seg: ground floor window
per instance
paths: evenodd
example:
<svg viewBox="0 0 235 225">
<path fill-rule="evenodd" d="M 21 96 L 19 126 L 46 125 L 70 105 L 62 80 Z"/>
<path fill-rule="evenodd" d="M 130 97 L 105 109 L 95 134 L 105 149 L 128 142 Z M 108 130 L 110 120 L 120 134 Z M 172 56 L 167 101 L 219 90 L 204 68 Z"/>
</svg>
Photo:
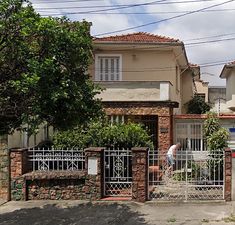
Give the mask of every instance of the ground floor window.
<svg viewBox="0 0 235 225">
<path fill-rule="evenodd" d="M 123 123 L 132 122 L 142 124 L 143 126 L 147 131 L 150 136 L 156 150 L 158 147 L 158 116 L 142 115 L 110 115 L 108 117 L 111 123 L 112 124 Z"/>
<path fill-rule="evenodd" d="M 111 124 L 120 124 L 125 123 L 126 119 L 126 116 L 122 115 L 112 115 L 108 116 L 108 117 Z"/>
</svg>

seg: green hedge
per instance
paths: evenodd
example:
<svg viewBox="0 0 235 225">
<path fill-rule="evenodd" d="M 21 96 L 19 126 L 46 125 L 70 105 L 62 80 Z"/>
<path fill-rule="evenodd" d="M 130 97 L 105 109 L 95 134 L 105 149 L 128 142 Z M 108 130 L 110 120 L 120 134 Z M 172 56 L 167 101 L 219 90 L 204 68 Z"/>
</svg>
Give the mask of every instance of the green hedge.
<svg viewBox="0 0 235 225">
<path fill-rule="evenodd" d="M 79 149 L 90 147 L 100 147 L 121 148 L 144 147 L 148 147 L 153 149 L 153 144 L 150 137 L 145 129 L 139 124 L 132 123 L 124 124 L 116 124 L 112 125 L 106 122 L 94 122 L 90 124 L 85 128 L 77 128 L 72 130 L 64 131 L 59 132 L 55 134 L 53 139 L 54 147 L 59 149 L 64 148 L 81 148 Z"/>
</svg>

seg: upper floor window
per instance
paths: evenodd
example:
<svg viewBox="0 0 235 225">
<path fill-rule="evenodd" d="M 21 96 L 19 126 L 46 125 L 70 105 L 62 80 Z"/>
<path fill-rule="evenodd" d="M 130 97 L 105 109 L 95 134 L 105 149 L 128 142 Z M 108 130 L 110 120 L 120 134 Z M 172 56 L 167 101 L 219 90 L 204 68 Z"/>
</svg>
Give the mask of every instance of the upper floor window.
<svg viewBox="0 0 235 225">
<path fill-rule="evenodd" d="M 195 95 L 199 97 L 205 102 L 205 93 L 199 93 L 195 94 Z"/>
<path fill-rule="evenodd" d="M 100 81 L 118 81 L 122 80 L 122 71 L 121 73 L 122 65 L 122 59 L 120 54 L 97 54 L 95 58 L 95 80 Z"/>
</svg>

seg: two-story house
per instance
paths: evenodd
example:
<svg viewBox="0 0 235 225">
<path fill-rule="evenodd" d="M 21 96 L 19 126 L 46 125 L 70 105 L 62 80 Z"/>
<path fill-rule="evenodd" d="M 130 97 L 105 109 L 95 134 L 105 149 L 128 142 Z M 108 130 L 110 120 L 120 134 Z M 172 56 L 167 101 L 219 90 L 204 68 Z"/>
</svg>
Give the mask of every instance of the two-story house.
<svg viewBox="0 0 235 225">
<path fill-rule="evenodd" d="M 119 122 L 132 121 L 141 123 L 148 128 L 157 149 L 166 150 L 173 143 L 173 114 L 186 113 L 185 103 L 191 99 L 194 93 L 195 87 L 194 79 L 196 67 L 189 64 L 183 42 L 172 38 L 140 32 L 124 35 L 104 37 L 94 39 L 94 63 L 89 70 L 93 80 L 105 89 L 98 97 L 102 99 L 103 105 L 106 112 L 112 122 Z"/>
<path fill-rule="evenodd" d="M 235 61 L 230 63 L 224 65 L 224 66 L 220 75 L 220 78 L 225 79 L 226 79 L 226 100 L 227 108 L 231 110 L 231 111 L 235 111 L 235 76 Z"/>
</svg>

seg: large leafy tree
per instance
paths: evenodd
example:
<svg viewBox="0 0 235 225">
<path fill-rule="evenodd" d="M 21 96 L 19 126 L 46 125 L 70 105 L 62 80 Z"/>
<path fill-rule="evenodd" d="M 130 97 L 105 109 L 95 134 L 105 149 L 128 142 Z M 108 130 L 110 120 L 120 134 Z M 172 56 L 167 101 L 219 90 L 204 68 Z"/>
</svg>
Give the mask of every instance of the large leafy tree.
<svg viewBox="0 0 235 225">
<path fill-rule="evenodd" d="M 186 103 L 187 109 L 187 113 L 190 114 L 203 114 L 209 111 L 210 109 L 210 105 L 206 103 L 204 99 L 201 96 L 195 95 L 191 100 Z"/>
<path fill-rule="evenodd" d="M 90 80 L 87 73 L 92 55 L 92 39 L 90 35 L 90 25 L 87 21 L 79 22 L 72 22 L 65 18 L 43 18 L 35 12 L 31 4 L 23 0 L 2 0 L 0 4 L 0 124 L 2 133 L 7 133 L 16 128 L 25 128 L 26 123 L 29 134 L 33 133 L 40 123 L 44 121 L 58 129 L 63 130 L 77 125 L 86 123 L 93 117 L 97 115 L 101 112 L 101 103 L 93 97 L 100 91 Z"/>
</svg>

